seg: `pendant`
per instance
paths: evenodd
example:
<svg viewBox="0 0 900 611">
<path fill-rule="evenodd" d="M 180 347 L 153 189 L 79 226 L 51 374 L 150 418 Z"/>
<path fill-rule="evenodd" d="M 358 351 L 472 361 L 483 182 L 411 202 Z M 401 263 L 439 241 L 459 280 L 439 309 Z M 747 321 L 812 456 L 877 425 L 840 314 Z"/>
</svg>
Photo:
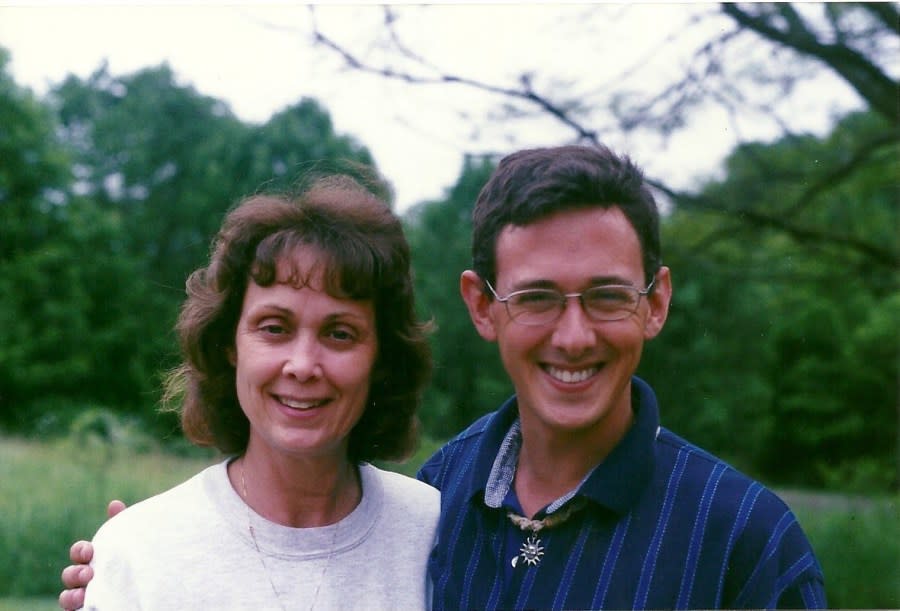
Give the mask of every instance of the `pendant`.
<svg viewBox="0 0 900 611">
<path fill-rule="evenodd" d="M 513 569 L 517 566 L 519 560 L 530 566 L 537 566 L 544 554 L 540 539 L 535 534 L 531 534 L 521 546 L 519 555 L 513 558 L 511 562 Z"/>
</svg>

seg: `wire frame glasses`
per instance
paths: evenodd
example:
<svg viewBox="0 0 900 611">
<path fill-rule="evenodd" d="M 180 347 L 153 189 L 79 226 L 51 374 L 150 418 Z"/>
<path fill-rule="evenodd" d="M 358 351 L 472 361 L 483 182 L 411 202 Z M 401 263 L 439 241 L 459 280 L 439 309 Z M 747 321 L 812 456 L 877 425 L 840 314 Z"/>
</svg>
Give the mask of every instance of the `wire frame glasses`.
<svg viewBox="0 0 900 611">
<path fill-rule="evenodd" d="M 595 322 L 614 321 L 625 319 L 637 311 L 641 298 L 646 296 L 651 292 L 655 282 L 655 278 L 644 290 L 628 285 L 601 285 L 592 287 L 580 293 L 562 293 L 553 289 L 529 289 L 512 292 L 504 297 L 499 296 L 490 283 L 485 280 L 485 284 L 496 299 L 504 304 L 511 319 L 521 325 L 536 326 L 552 324 L 561 317 L 570 298 L 577 298 L 587 317 Z"/>
</svg>

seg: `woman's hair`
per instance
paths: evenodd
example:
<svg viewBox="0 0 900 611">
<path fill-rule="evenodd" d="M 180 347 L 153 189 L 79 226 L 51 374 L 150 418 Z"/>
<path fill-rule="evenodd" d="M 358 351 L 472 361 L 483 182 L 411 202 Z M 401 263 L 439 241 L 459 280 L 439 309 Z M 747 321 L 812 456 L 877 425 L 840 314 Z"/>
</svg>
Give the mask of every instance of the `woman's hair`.
<svg viewBox="0 0 900 611">
<path fill-rule="evenodd" d="M 416 411 L 433 365 L 427 339 L 428 325 L 416 321 L 409 249 L 401 224 L 389 207 L 349 175 L 335 175 L 317 179 L 299 195 L 255 195 L 244 200 L 227 215 L 215 240 L 208 265 L 193 272 L 187 280 L 187 295 L 176 327 L 184 361 L 166 380 L 166 404 L 181 398 L 180 414 L 184 433 L 194 444 L 217 447 L 222 453 L 243 453 L 249 440 L 249 423 L 238 402 L 234 367 L 229 359 L 248 281 L 267 287 L 277 282 L 277 263 L 291 263 L 291 253 L 299 246 L 311 246 L 321 256 L 325 291 L 334 297 L 373 302 L 379 350 L 372 372 L 366 409 L 349 436 L 349 457 L 353 462 L 405 458 L 413 451 L 417 438 Z"/>
</svg>

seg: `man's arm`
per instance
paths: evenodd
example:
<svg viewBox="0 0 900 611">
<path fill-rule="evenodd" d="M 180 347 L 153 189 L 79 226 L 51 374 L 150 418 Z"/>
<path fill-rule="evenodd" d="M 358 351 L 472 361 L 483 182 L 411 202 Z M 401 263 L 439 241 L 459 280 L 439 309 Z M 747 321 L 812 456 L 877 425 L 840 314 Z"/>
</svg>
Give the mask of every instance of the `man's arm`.
<svg viewBox="0 0 900 611">
<path fill-rule="evenodd" d="M 83 607 L 86 586 L 93 577 L 93 570 L 89 565 L 93 555 L 93 545 L 88 541 L 78 541 L 70 547 L 70 559 L 73 564 L 66 567 L 62 572 L 61 578 L 66 589 L 60 593 L 58 601 L 61 608 L 67 610 L 74 610 Z M 108 518 L 111 518 L 125 509 L 126 505 L 122 501 L 114 500 L 109 503 L 107 510 Z"/>
</svg>

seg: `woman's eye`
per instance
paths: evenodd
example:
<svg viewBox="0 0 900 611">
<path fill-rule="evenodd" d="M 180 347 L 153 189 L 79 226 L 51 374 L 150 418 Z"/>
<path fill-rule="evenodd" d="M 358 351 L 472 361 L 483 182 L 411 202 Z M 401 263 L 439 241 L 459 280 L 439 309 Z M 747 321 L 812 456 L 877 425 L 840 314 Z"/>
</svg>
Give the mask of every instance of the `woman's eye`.
<svg viewBox="0 0 900 611">
<path fill-rule="evenodd" d="M 330 330 L 328 334 L 331 338 L 340 342 L 349 342 L 354 341 L 356 336 L 352 330 L 343 328 L 337 328 Z"/>
<path fill-rule="evenodd" d="M 272 335 L 281 335 L 287 332 L 283 325 L 272 323 L 269 324 L 265 324 L 260 327 L 260 330 L 267 334 Z"/>
</svg>

